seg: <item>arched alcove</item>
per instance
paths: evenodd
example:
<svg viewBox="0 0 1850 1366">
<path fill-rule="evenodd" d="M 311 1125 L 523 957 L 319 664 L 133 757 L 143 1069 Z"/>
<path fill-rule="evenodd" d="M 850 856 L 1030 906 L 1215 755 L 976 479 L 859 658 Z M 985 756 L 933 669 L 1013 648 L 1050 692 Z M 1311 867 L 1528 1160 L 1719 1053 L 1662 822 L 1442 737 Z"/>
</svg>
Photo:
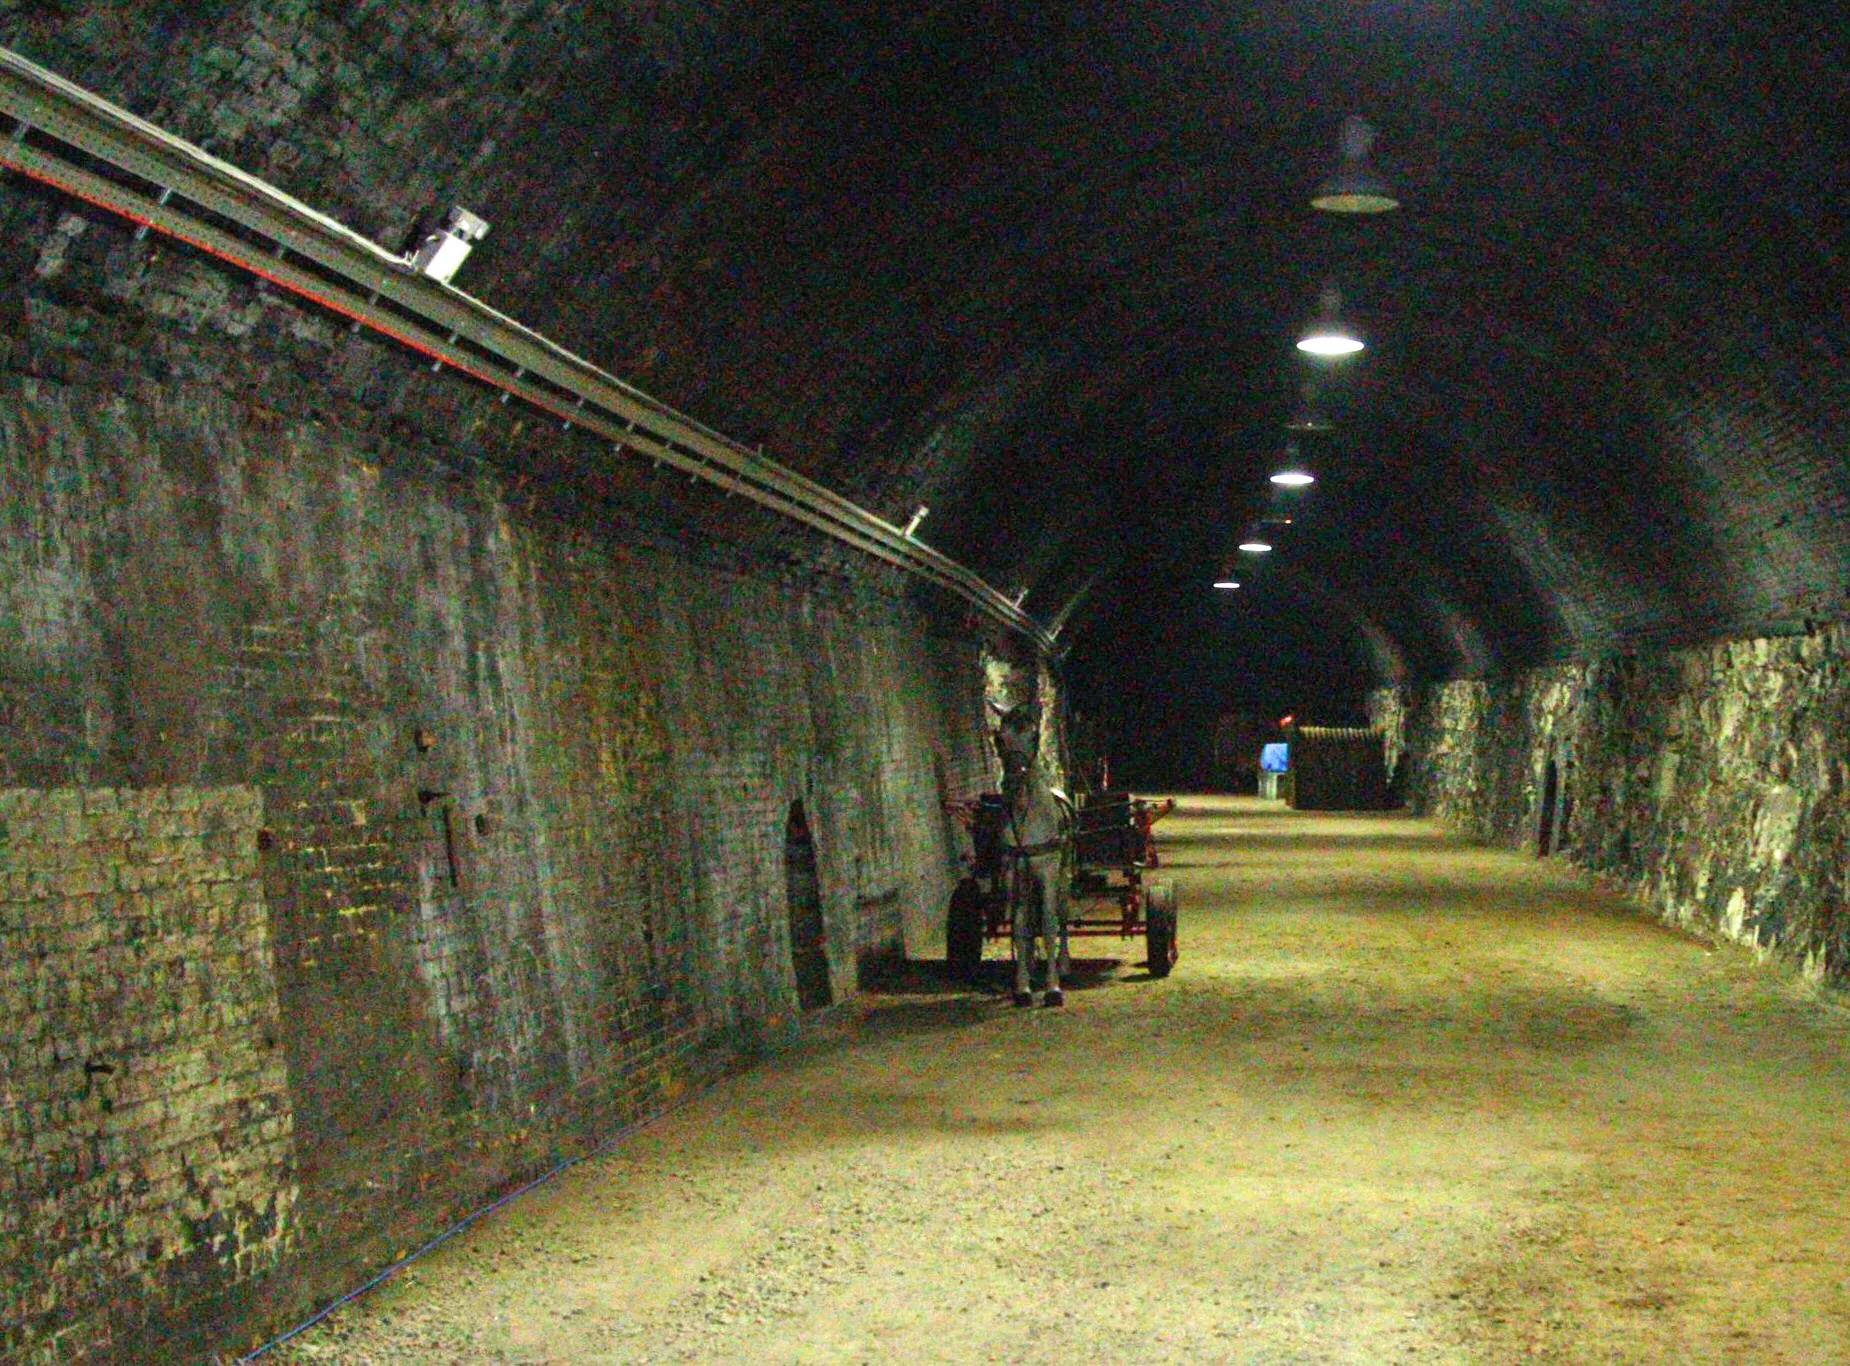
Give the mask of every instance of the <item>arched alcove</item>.
<svg viewBox="0 0 1850 1366">
<path fill-rule="evenodd" d="M 786 879 L 792 968 L 799 1004 L 804 1011 L 825 1007 L 833 1003 L 825 923 L 822 910 L 816 848 L 802 800 L 790 803 L 785 828 Z"/>
<path fill-rule="evenodd" d="M 1546 762 L 1543 776 L 1537 839 L 1537 852 L 1539 857 L 1547 857 L 1555 850 L 1557 838 L 1557 812 L 1560 782 L 1559 768 L 1556 760 L 1551 757 Z"/>
</svg>

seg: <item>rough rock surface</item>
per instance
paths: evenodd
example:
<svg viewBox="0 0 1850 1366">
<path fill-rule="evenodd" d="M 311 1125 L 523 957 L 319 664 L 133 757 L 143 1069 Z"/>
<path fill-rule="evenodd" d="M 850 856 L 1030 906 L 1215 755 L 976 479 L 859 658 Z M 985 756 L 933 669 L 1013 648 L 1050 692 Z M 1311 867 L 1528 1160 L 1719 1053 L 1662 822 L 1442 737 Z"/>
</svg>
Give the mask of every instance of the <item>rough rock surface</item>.
<svg viewBox="0 0 1850 1366">
<path fill-rule="evenodd" d="M 1702 648 L 1625 656 L 1427 688 L 1376 692 L 1370 709 L 1411 768 L 1410 790 L 1418 808 L 1495 842 L 1537 848 L 1545 816 L 1548 767 L 1556 772 L 1555 845 L 1574 861 L 1637 892 L 1666 919 L 1790 956 L 1815 975 L 1841 982 L 1850 976 L 1850 914 L 1846 914 L 1846 849 L 1850 844 L 1850 629 L 1838 624 L 1787 637 L 1726 641 Z"/>
</svg>

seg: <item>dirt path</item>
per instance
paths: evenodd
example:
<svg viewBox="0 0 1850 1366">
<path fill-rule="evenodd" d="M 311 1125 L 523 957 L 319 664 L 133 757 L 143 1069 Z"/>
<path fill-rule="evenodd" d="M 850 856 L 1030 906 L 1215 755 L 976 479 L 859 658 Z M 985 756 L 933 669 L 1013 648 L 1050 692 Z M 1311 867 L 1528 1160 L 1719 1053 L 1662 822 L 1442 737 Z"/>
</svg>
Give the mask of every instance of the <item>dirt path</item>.
<svg viewBox="0 0 1850 1366">
<path fill-rule="evenodd" d="M 1429 824 L 1392 817 L 1314 817 L 1251 801 L 1201 800 L 1163 824 L 1165 858 L 1181 893 L 1183 958 L 1169 981 L 1144 980 L 1136 951 L 1058 1010 L 1013 1011 L 1002 999 L 927 990 L 863 998 L 858 1022 L 761 1068 L 487 1221 L 269 1361 L 365 1363 L 838 1362 L 1850 1362 L 1850 1016 L 1736 949 L 1713 949 L 1655 926 L 1551 864 L 1459 844 Z"/>
</svg>

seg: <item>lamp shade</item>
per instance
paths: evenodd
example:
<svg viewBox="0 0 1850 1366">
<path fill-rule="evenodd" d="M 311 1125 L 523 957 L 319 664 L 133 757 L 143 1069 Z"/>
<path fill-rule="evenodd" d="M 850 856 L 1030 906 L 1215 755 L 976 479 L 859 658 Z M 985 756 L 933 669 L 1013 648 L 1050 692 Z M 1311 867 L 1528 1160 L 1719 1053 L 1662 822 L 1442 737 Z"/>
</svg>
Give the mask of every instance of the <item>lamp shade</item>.
<svg viewBox="0 0 1850 1366">
<path fill-rule="evenodd" d="M 1287 431 L 1304 434 L 1321 434 L 1334 430 L 1334 424 L 1323 413 L 1316 400 L 1316 388 L 1311 382 L 1305 382 L 1301 389 L 1301 402 L 1295 414 L 1284 424 Z"/>
<path fill-rule="evenodd" d="M 1322 293 L 1318 315 L 1297 342 L 1298 349 L 1309 354 L 1326 357 L 1344 356 L 1363 350 L 1366 345 L 1341 318 L 1341 294 L 1334 286 L 1327 286 Z"/>
<path fill-rule="evenodd" d="M 1296 443 L 1289 444 L 1282 454 L 1280 467 L 1269 478 L 1270 483 L 1281 488 L 1298 489 L 1308 487 L 1316 482 L 1316 476 L 1306 467 Z"/>
<path fill-rule="evenodd" d="M 1285 423 L 1286 430 L 1296 433 L 1309 434 L 1321 434 L 1331 432 L 1335 426 L 1307 401 L 1292 418 Z"/>
<path fill-rule="evenodd" d="M 1344 122 L 1340 143 L 1340 155 L 1337 169 L 1319 185 L 1311 199 L 1312 206 L 1321 211 L 1350 214 L 1377 214 L 1400 208 L 1400 201 L 1385 180 L 1370 164 L 1368 158 L 1376 133 L 1365 119 L 1352 115 Z"/>
</svg>

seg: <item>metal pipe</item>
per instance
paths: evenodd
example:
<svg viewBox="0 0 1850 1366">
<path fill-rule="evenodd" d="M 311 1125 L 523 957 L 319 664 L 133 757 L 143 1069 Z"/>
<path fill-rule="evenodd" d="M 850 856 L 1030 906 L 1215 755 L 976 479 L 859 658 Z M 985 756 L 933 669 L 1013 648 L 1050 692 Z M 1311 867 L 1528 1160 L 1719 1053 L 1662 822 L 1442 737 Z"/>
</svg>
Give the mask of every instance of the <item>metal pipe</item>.
<svg viewBox="0 0 1850 1366">
<path fill-rule="evenodd" d="M 0 109 L 47 142 L 61 144 L 180 197 L 157 199 L 21 137 L 0 146 L 0 164 L 202 250 L 405 345 L 426 357 L 531 403 L 564 422 L 622 442 L 629 449 L 745 497 L 944 589 L 1047 651 L 1053 639 L 1034 619 L 971 571 L 835 492 L 678 412 L 468 295 L 413 271 L 400 258 L 283 192 L 6 49 L 0 47 Z M 269 241 L 268 251 L 215 227 L 207 215 L 221 216 Z M 559 390 L 577 401 L 562 407 Z"/>
</svg>

